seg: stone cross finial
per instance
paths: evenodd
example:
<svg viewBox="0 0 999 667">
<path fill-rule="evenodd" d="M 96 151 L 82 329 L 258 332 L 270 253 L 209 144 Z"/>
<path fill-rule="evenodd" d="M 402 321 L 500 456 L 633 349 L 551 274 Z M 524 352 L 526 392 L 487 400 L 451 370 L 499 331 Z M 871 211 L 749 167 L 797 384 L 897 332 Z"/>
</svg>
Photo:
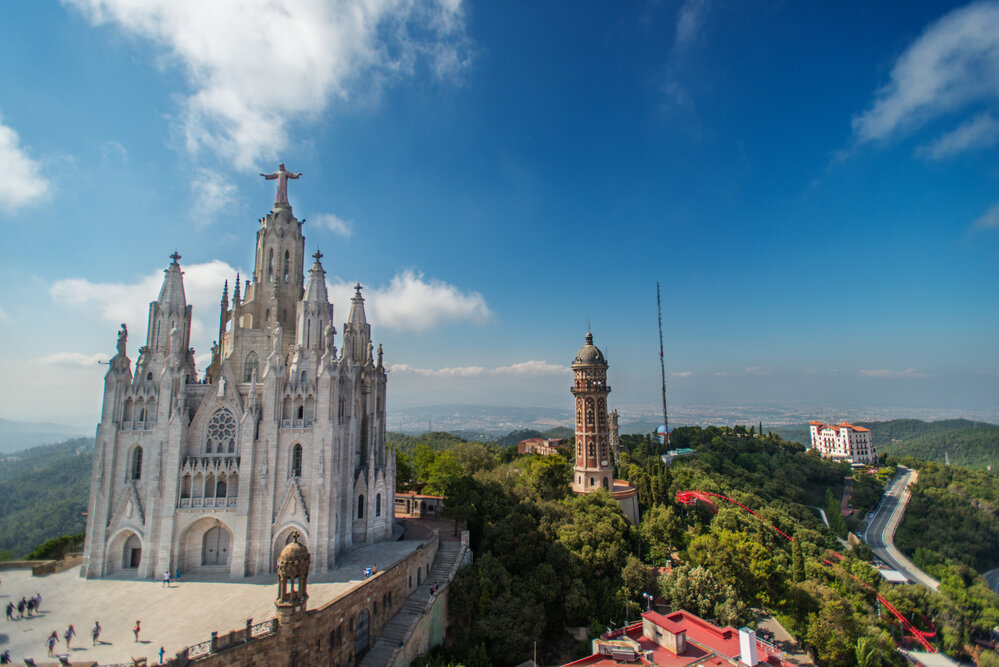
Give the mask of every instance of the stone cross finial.
<svg viewBox="0 0 999 667">
<path fill-rule="evenodd" d="M 316 253 L 312 256 L 317 260 L 315 261 L 319 262 L 323 256 L 323 254 L 317 249 Z"/>
<path fill-rule="evenodd" d="M 361 295 L 360 294 L 362 288 L 362 285 L 358 282 L 355 286 L 355 290 L 357 295 Z"/>
<path fill-rule="evenodd" d="M 300 534 L 299 531 L 296 530 L 291 533 L 289 539 L 295 543 L 298 543 Z"/>
<path fill-rule="evenodd" d="M 173 264 L 177 264 L 179 260 L 182 256 L 178 253 L 176 249 L 175 250 L 169 257 L 169 258 L 173 260 Z"/>
</svg>

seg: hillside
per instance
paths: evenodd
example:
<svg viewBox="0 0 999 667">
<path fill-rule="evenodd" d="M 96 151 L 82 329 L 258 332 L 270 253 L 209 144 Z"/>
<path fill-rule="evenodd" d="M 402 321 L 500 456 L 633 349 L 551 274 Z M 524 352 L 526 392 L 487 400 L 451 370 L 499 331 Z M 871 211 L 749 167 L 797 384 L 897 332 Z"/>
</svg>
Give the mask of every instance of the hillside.
<svg viewBox="0 0 999 667">
<path fill-rule="evenodd" d="M 93 438 L 79 438 L 56 444 L 39 446 L 0 457 L 0 554 L 7 559 L 21 557 L 49 538 L 82 532 L 85 528 L 85 515 L 89 492 L 89 483 L 94 442 Z"/>
<path fill-rule="evenodd" d="M 605 491 L 579 497 L 568 491 L 571 463 L 562 456 L 518 456 L 467 443 L 443 450 L 424 451 L 413 478 L 441 489 L 448 497 L 447 515 L 467 520 L 477 560 L 454 581 L 449 602 L 453 644 L 418 664 L 516 664 L 535 651 L 542 663 L 559 663 L 589 653 L 589 642 L 575 643 L 565 632 L 566 627 L 588 627 L 592 637 L 644 609 L 643 592 L 655 591 L 671 603 L 723 624 L 753 624 L 757 607 L 777 614 L 784 625 L 815 650 L 821 665 L 896 665 L 891 617 L 882 613 L 870 593 L 845 576 L 847 571 L 876 588 L 897 607 L 922 611 L 941 631 L 939 644 L 955 656 L 968 660 L 964 646 L 999 622 L 999 603 L 971 568 L 948 580 L 937 596 L 918 586 L 887 585 L 863 558 L 870 550 L 860 545 L 840 563 L 829 564 L 828 549 L 843 549 L 834 537 L 858 528 L 857 521 L 878 502 L 884 482 L 895 473 L 892 467 L 873 475 L 825 460 L 775 436 L 756 437 L 743 427 L 680 427 L 674 431 L 674 445 L 697 451 L 666 468 L 659 462 L 660 445 L 648 436 L 625 435 L 617 475 L 636 483 L 643 522 L 632 527 Z M 853 478 L 855 516 L 825 529 L 812 506 L 825 505 L 835 517 L 845 475 Z M 676 492 L 693 489 L 722 494 L 760 513 L 758 518 L 725 501 L 678 505 Z M 947 535 L 961 541 L 974 538 L 956 522 Z M 664 566 L 671 560 L 674 573 L 655 578 L 648 566 Z M 795 535 L 790 544 L 769 525 Z"/>
<path fill-rule="evenodd" d="M 994 470 L 999 470 L 999 426 L 962 419 L 953 419 L 929 422 L 913 419 L 901 419 L 881 422 L 855 422 L 859 426 L 871 429 L 874 444 L 880 453 L 889 453 L 894 457 L 910 456 L 930 461 L 943 462 L 949 457 L 950 464 L 982 469 L 992 464 Z M 774 428 L 781 437 L 808 445 L 810 439 L 807 425 Z"/>
</svg>

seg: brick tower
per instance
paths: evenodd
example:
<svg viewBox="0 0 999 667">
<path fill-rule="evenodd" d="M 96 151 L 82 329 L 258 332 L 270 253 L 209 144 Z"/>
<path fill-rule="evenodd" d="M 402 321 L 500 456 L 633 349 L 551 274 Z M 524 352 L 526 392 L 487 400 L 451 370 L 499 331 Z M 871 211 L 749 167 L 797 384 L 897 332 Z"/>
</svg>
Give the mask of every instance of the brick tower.
<svg viewBox="0 0 999 667">
<path fill-rule="evenodd" d="M 602 353 L 593 343 L 592 333 L 587 332 L 584 345 L 578 352 L 572 365 L 574 376 L 574 384 L 570 391 L 575 397 L 575 424 L 576 454 L 572 490 L 577 493 L 586 493 L 598 488 L 614 491 L 613 465 L 607 409 L 607 397 L 611 389 L 606 383 L 607 364 Z"/>
</svg>

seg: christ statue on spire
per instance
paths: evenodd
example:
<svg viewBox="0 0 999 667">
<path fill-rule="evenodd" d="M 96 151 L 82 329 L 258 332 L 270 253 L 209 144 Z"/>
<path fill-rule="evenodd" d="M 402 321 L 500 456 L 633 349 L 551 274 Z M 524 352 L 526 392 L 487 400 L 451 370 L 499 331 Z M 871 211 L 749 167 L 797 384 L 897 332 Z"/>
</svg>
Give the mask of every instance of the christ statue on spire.
<svg viewBox="0 0 999 667">
<path fill-rule="evenodd" d="M 303 174 L 290 172 L 285 169 L 285 165 L 281 163 L 278 171 L 268 174 L 261 173 L 260 175 L 268 180 L 278 180 L 278 186 L 275 204 L 281 204 L 288 205 L 287 188 L 287 179 L 297 179 Z"/>
</svg>

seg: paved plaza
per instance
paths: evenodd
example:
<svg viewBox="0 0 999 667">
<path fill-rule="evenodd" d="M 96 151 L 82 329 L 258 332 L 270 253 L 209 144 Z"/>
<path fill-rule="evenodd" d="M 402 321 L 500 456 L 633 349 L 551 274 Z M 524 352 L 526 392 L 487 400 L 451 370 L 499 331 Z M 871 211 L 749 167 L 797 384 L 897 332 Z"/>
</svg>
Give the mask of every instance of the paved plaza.
<svg viewBox="0 0 999 667">
<path fill-rule="evenodd" d="M 42 597 L 41 612 L 34 617 L 2 622 L 0 629 L 0 651 L 9 650 L 16 664 L 22 664 L 23 657 L 32 657 L 41 664 L 47 661 L 46 639 L 54 629 L 60 636 L 55 655 L 68 655 L 72 662 L 97 661 L 102 664 L 126 662 L 132 657 L 148 657 L 150 664 L 157 664 L 160 646 L 164 647 L 168 658 L 183 648 L 209 639 L 212 630 L 221 634 L 243 627 L 249 617 L 256 623 L 275 617 L 274 600 L 277 594 L 277 575 L 248 578 L 234 582 L 202 575 L 184 575 L 167 589 L 158 581 L 119 578 L 92 580 L 81 579 L 78 568 L 42 577 L 33 577 L 29 570 L 0 571 L 0 602 L 2 606 L 39 593 Z M 421 541 L 406 540 L 380 543 L 355 550 L 341 556 L 338 569 L 309 579 L 309 609 L 320 607 L 363 581 L 363 568 L 376 565 L 381 572 L 414 551 Z M 78 634 L 68 652 L 62 635 L 70 623 Z M 97 619 L 102 627 L 99 645 L 92 646 L 90 632 Z M 141 634 L 137 643 L 132 632 L 136 620 L 141 620 Z"/>
</svg>

